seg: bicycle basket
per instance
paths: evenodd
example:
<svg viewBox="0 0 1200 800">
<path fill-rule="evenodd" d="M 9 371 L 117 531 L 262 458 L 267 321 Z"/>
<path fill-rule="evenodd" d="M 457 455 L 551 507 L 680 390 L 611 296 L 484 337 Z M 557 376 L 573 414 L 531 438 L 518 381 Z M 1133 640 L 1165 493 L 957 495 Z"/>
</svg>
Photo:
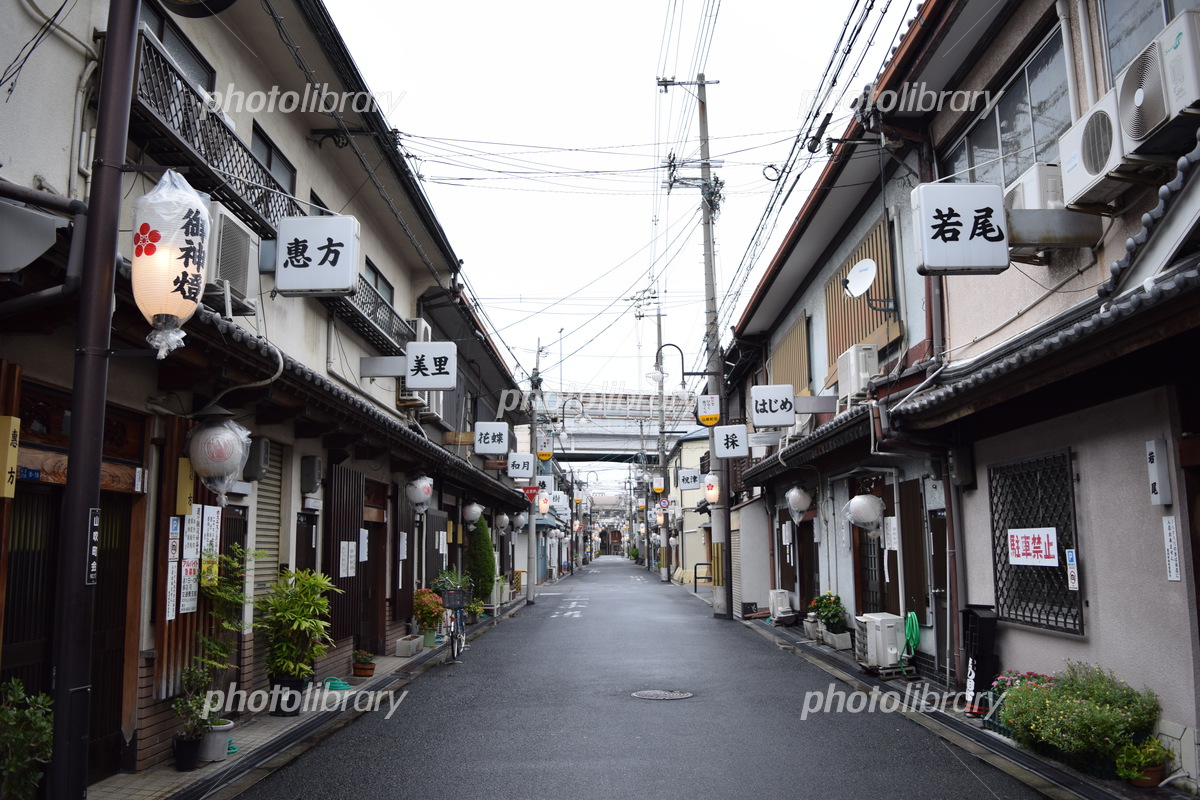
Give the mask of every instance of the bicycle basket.
<svg viewBox="0 0 1200 800">
<path fill-rule="evenodd" d="M 470 601 L 470 590 L 461 588 L 451 588 L 440 592 L 443 602 L 444 607 L 449 610 L 455 610 L 464 608 Z"/>
</svg>

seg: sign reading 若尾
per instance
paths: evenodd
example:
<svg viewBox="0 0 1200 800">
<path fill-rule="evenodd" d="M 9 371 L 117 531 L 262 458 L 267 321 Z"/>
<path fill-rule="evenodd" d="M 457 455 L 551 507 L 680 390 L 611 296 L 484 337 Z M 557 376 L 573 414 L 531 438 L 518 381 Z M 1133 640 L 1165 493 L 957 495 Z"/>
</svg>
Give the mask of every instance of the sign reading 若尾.
<svg viewBox="0 0 1200 800">
<path fill-rule="evenodd" d="M 341 296 L 353 294 L 357 287 L 359 267 L 360 233 L 358 220 L 351 216 L 304 216 L 300 217 L 284 217 L 279 220 L 276 257 L 276 290 L 280 295 Z"/>
<path fill-rule="evenodd" d="M 995 184 L 943 183 L 919 184 L 911 193 L 914 233 L 919 249 L 918 273 L 926 275 L 941 274 L 998 274 L 1009 267 L 1009 247 L 1002 186 Z"/>
<path fill-rule="evenodd" d="M 1008 529 L 1008 537 L 1009 563 L 1013 565 L 1024 565 L 1057 567 L 1059 563 L 1057 541 L 1057 531 L 1054 527 L 1036 528 Z"/>
</svg>

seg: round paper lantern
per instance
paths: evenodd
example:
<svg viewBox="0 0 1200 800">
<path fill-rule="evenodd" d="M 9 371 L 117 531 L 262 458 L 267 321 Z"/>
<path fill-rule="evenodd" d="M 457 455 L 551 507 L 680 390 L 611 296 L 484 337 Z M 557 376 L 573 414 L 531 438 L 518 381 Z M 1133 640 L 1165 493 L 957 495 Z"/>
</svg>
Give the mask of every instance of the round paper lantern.
<svg viewBox="0 0 1200 800">
<path fill-rule="evenodd" d="M 789 509 L 793 512 L 802 512 L 807 510 L 812 504 L 812 499 L 810 494 L 797 486 L 794 486 L 786 492 L 785 496 Z"/>
<path fill-rule="evenodd" d="M 851 498 L 844 508 L 845 514 L 854 525 L 870 530 L 875 530 L 880 527 L 885 509 L 884 501 L 879 497 L 874 495 L 860 494 Z"/>
<path fill-rule="evenodd" d="M 481 516 L 483 509 L 478 503 L 472 503 L 463 508 L 462 514 L 464 521 L 471 523 L 475 523 Z"/>
<path fill-rule="evenodd" d="M 249 454 L 250 442 L 250 431 L 229 419 L 211 418 L 189 434 L 187 453 L 193 469 L 203 485 L 217 495 L 218 505 L 224 507 L 227 503 L 226 492 L 240 479 Z"/>
<path fill-rule="evenodd" d="M 668 541 L 670 546 L 675 547 L 678 543 L 678 538 L 675 536 L 671 536 Z"/>
<path fill-rule="evenodd" d="M 500 512 L 495 518 L 495 524 L 497 528 L 502 530 L 508 526 L 510 520 L 507 514 Z"/>
<path fill-rule="evenodd" d="M 705 500 L 712 505 L 720 500 L 720 489 L 718 479 L 715 474 L 709 473 L 704 478 L 704 492 Z"/>
<path fill-rule="evenodd" d="M 410 481 L 406 486 L 406 497 L 418 516 L 422 515 L 428 508 L 431 502 L 433 481 L 425 475 Z"/>
<path fill-rule="evenodd" d="M 519 512 L 513 519 L 513 523 L 516 528 L 524 528 L 528 521 L 528 514 L 525 512 Z"/>
<path fill-rule="evenodd" d="M 182 344 L 183 333 L 179 328 L 194 314 L 203 294 L 210 225 L 210 215 L 202 198 L 178 173 L 168 169 L 157 185 L 133 204 L 132 285 L 135 302 L 146 319 L 155 329 L 146 339 L 156 348 L 160 359 Z"/>
</svg>

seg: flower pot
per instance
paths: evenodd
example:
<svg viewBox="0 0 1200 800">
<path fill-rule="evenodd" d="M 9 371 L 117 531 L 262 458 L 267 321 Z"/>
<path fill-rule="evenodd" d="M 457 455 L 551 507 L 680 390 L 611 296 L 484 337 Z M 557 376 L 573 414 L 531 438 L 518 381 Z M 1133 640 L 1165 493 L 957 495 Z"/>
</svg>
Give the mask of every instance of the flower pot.
<svg viewBox="0 0 1200 800">
<path fill-rule="evenodd" d="M 806 619 L 803 622 L 803 626 L 805 634 L 809 639 L 815 640 L 819 640 L 820 633 L 819 630 L 819 624 L 816 620 Z"/>
<path fill-rule="evenodd" d="M 203 738 L 185 739 L 178 735 L 174 735 L 174 754 L 177 771 L 193 771 L 198 768 L 200 750 Z"/>
<path fill-rule="evenodd" d="M 298 716 L 304 699 L 303 694 L 305 688 L 310 681 L 306 678 L 286 676 L 271 676 L 272 695 L 269 716 Z"/>
<path fill-rule="evenodd" d="M 1140 777 L 1128 780 L 1133 786 L 1144 787 L 1155 787 L 1163 780 L 1164 765 L 1160 764 L 1153 766 L 1144 768 Z"/>
<path fill-rule="evenodd" d="M 229 731 L 235 726 L 232 720 L 220 719 L 215 722 L 201 740 L 198 759 L 202 762 L 209 762 L 224 761 L 228 753 Z"/>
<path fill-rule="evenodd" d="M 357 677 L 369 677 L 373 676 L 375 668 L 375 663 L 364 664 L 356 663 L 352 665 L 353 669 L 353 675 Z"/>
<path fill-rule="evenodd" d="M 395 654 L 397 657 L 406 658 L 413 656 L 423 648 L 423 636 L 419 635 L 408 635 L 396 640 L 396 647 Z"/>
<path fill-rule="evenodd" d="M 436 628 L 431 628 L 423 631 L 423 646 L 433 648 L 436 644 Z"/>
<path fill-rule="evenodd" d="M 850 632 L 833 633 L 825 629 L 823 633 L 823 642 L 837 650 L 849 650 L 852 646 L 852 640 Z"/>
</svg>

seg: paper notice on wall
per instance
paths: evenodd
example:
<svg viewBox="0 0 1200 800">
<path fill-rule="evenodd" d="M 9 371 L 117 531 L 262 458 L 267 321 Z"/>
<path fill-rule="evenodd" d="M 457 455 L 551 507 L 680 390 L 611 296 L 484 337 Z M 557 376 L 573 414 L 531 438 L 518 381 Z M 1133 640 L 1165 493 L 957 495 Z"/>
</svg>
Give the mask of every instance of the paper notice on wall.
<svg viewBox="0 0 1200 800">
<path fill-rule="evenodd" d="M 217 558 L 220 546 L 221 512 L 220 506 L 211 506 L 205 505 L 203 509 L 201 528 L 201 582 L 205 585 L 215 584 L 217 580 L 218 568 L 218 562 Z"/>
<path fill-rule="evenodd" d="M 1181 581 L 1181 574 L 1178 531 L 1175 516 L 1163 517 L 1164 542 L 1167 568 L 1167 580 L 1172 581 Z"/>
<path fill-rule="evenodd" d="M 178 604 L 178 592 L 179 560 L 169 560 L 166 578 L 166 601 L 165 620 L 170 621 L 176 619 L 176 612 Z"/>
<path fill-rule="evenodd" d="M 202 507 L 194 504 L 192 513 L 182 518 L 183 524 L 183 536 L 182 559 L 187 560 L 199 559 L 201 543 L 201 527 Z"/>
<path fill-rule="evenodd" d="M 408 533 L 403 531 L 399 533 L 398 550 L 398 560 L 401 561 L 407 560 L 408 554 L 407 555 L 408 543 Z"/>
<path fill-rule="evenodd" d="M 199 591 L 199 578 L 200 562 L 199 558 L 191 559 L 185 559 L 178 562 L 180 571 L 179 580 L 179 614 L 197 612 Z"/>
<path fill-rule="evenodd" d="M 359 528 L 359 534 L 358 551 L 357 560 L 360 562 L 364 562 L 368 560 L 368 541 L 369 535 L 367 529 Z"/>
<path fill-rule="evenodd" d="M 339 564 L 339 578 L 355 577 L 357 560 L 356 554 L 357 548 L 357 543 L 352 541 L 340 541 Z"/>
</svg>

